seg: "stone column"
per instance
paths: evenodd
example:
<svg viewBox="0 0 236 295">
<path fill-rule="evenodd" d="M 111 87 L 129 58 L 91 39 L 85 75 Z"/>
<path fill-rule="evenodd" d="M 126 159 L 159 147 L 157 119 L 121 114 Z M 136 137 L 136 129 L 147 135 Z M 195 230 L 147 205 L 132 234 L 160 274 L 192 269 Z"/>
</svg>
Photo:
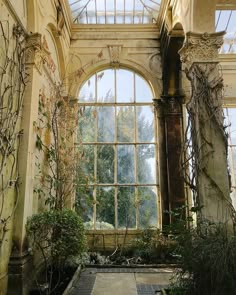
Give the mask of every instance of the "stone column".
<svg viewBox="0 0 236 295">
<path fill-rule="evenodd" d="M 158 135 L 159 157 L 159 164 L 160 168 L 159 176 L 160 180 L 161 202 L 162 222 L 162 226 L 168 225 L 173 221 L 171 214 L 167 213 L 185 205 L 184 182 L 181 169 L 182 139 L 182 101 L 183 97 L 175 95 L 176 96 L 162 96 L 161 99 L 156 99 L 154 103 L 158 120 Z"/>
<path fill-rule="evenodd" d="M 34 157 L 35 149 L 35 136 L 33 128 L 33 122 L 37 120 L 38 112 L 39 82 L 40 83 L 41 70 L 43 58 L 42 58 L 41 35 L 37 33 L 29 36 L 27 40 L 26 49 L 26 68 L 28 75 L 28 81 L 25 91 L 21 125 L 22 131 L 22 137 L 19 152 L 19 174 L 20 180 L 19 195 L 14 217 L 13 240 L 12 254 L 10 258 L 9 267 L 9 273 L 8 294 L 18 294 L 16 295 L 26 294 L 26 285 L 22 282 L 27 280 L 27 277 L 30 270 L 30 263 L 31 259 L 28 253 L 28 249 L 25 226 L 28 217 L 32 215 L 33 211 L 33 191 L 34 171 L 35 161 Z"/>
<path fill-rule="evenodd" d="M 223 123 L 222 97 L 223 79 L 219 72 L 218 57 L 218 50 L 221 46 L 223 42 L 223 32 L 208 34 L 207 33 L 201 34 L 189 32 L 186 36 L 184 44 L 179 52 L 187 78 L 191 81 L 192 93 L 190 100 L 187 104 L 187 108 L 191 125 L 191 137 L 193 149 L 193 158 L 194 168 L 193 175 L 195 175 L 194 186 L 193 191 L 195 195 L 195 205 L 202 207 L 201 212 L 202 217 L 211 221 L 220 222 L 224 222 L 229 221 L 232 213 L 232 208 L 230 196 L 229 174 L 227 164 L 227 138 Z"/>
</svg>

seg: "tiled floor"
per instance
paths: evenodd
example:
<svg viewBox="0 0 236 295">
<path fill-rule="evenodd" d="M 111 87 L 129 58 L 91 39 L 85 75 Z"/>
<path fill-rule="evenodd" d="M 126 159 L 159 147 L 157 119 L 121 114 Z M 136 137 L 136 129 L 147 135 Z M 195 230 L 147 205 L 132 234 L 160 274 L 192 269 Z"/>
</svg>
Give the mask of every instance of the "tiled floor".
<svg viewBox="0 0 236 295">
<path fill-rule="evenodd" d="M 82 272 L 79 278 L 75 280 L 68 294 L 69 295 L 153 295 L 160 294 L 160 290 L 168 286 L 173 275 L 173 268 L 164 267 L 166 268 L 88 268 Z"/>
</svg>

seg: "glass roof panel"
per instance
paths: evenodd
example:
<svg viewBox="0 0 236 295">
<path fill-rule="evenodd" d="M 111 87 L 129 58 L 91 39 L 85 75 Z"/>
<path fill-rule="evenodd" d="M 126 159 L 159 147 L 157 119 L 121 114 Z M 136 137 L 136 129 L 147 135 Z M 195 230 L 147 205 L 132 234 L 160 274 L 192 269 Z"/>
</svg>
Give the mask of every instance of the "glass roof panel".
<svg viewBox="0 0 236 295">
<path fill-rule="evenodd" d="M 134 24 L 155 23 L 159 12 L 161 0 L 68 0 L 71 10 L 73 22 L 79 24 Z"/>
<path fill-rule="evenodd" d="M 235 53 L 236 55 L 236 10 L 217 10 L 216 13 L 215 21 L 216 25 L 215 30 L 216 28 L 216 32 L 222 31 L 226 31 L 226 33 L 224 37 L 224 43 L 220 50 L 221 55 L 222 54 L 229 53 Z"/>
</svg>

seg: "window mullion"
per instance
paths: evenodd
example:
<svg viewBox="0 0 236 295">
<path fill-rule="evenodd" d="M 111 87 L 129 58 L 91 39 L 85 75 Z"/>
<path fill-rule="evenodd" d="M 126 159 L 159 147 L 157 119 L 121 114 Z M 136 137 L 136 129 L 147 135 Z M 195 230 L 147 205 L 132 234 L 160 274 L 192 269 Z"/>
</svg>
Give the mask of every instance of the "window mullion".
<svg viewBox="0 0 236 295">
<path fill-rule="evenodd" d="M 135 156 L 134 166 L 135 172 L 134 170 L 135 176 L 135 197 L 134 195 L 135 200 L 135 204 L 136 220 L 136 228 L 140 227 L 139 226 L 139 211 L 138 192 L 138 186 L 137 188 L 138 180 L 138 154 L 137 137 L 138 137 L 137 132 L 137 109 L 135 105 L 134 107 L 134 151 L 135 153 L 134 158 Z M 134 97 L 134 101 L 136 104 L 135 80 L 135 75 L 133 72 L 133 84 L 134 90 L 133 88 Z"/>
<path fill-rule="evenodd" d="M 117 198 L 118 194 L 118 190 L 117 181 L 118 183 L 117 174 L 118 166 L 117 151 L 118 147 L 117 142 L 117 127 L 118 129 L 117 122 L 117 108 L 115 105 L 115 127 L 114 138 L 115 142 L 114 149 L 115 150 L 114 155 L 114 184 L 116 185 L 115 188 L 115 194 L 114 198 L 115 206 L 114 211 L 115 209 L 115 229 L 118 229 L 118 200 Z M 115 104 L 117 101 L 117 81 L 116 76 L 117 78 L 116 71 L 115 69 L 115 73 L 114 77 L 115 81 L 114 80 L 115 94 Z"/>
<path fill-rule="evenodd" d="M 94 192 L 94 227 L 96 230 L 96 223 L 97 217 L 96 218 L 97 209 L 96 211 L 97 203 L 97 185 L 96 187 L 97 181 L 97 145 L 94 145 L 94 177 L 95 181 Z M 97 137 L 98 127 L 98 111 L 97 106 L 94 106 L 96 115 L 95 118 L 95 128 L 94 137 L 95 135 L 94 141 L 97 142 L 98 136 Z M 95 101 L 99 100 L 97 98 L 98 93 L 97 90 L 97 74 L 96 72 L 95 79 Z"/>
</svg>

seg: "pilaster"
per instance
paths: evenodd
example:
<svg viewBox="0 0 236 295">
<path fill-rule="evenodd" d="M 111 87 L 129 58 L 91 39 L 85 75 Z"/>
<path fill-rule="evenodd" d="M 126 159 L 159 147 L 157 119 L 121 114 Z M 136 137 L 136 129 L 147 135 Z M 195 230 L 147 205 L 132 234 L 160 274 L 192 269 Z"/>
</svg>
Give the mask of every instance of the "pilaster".
<svg viewBox="0 0 236 295">
<path fill-rule="evenodd" d="M 181 161 L 182 147 L 182 104 L 183 96 L 176 96 L 163 96 L 159 99 L 154 100 L 154 104 L 158 121 L 158 144 L 159 148 L 160 182 L 161 197 L 162 225 L 163 227 L 170 224 L 173 220 L 169 212 L 185 205 L 184 182 L 180 165 Z"/>
<path fill-rule="evenodd" d="M 195 205 L 203 207 L 201 211 L 202 217 L 211 221 L 220 222 L 225 222 L 230 221 L 232 210 L 232 206 L 230 198 L 230 193 L 229 178 L 227 166 L 227 137 L 225 133 L 223 122 L 222 96 L 223 82 L 222 75 L 220 75 L 218 63 L 218 51 L 222 44 L 224 32 L 208 34 L 209 33 L 200 34 L 190 32 L 186 34 L 186 38 L 183 46 L 179 52 L 187 78 L 191 81 L 192 94 L 191 98 L 187 105 L 191 126 L 191 137 L 193 149 L 192 151 L 194 167 L 193 175 L 195 175 L 195 187 L 193 191 L 195 198 Z"/>
<path fill-rule="evenodd" d="M 32 215 L 33 211 L 33 186 L 35 161 L 34 157 L 35 147 L 35 137 L 33 127 L 33 122 L 37 119 L 38 111 L 39 84 L 40 80 L 42 66 L 45 54 L 46 54 L 41 44 L 41 35 L 37 33 L 28 36 L 26 46 L 26 68 L 28 76 L 28 80 L 25 91 L 23 108 L 22 113 L 22 120 L 21 124 L 22 134 L 19 151 L 19 174 L 20 178 L 19 195 L 14 217 L 13 240 L 12 254 L 10 258 L 9 267 L 9 273 L 8 294 L 27 294 L 27 280 L 29 275 L 31 258 L 28 253 L 28 246 L 26 238 L 25 226 L 28 217 Z M 16 291 L 16 282 L 18 287 Z"/>
</svg>

